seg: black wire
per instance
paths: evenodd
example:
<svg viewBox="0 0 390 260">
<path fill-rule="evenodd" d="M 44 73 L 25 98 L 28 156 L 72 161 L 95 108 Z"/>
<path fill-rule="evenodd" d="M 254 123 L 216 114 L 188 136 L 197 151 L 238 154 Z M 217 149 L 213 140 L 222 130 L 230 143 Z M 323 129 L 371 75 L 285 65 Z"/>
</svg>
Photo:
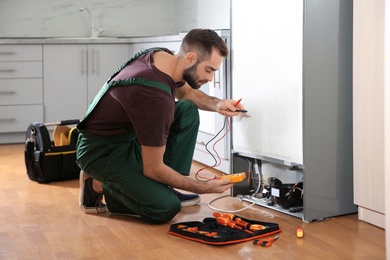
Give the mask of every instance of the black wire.
<svg viewBox="0 0 390 260">
<path fill-rule="evenodd" d="M 228 117 L 225 117 L 225 118 L 223 126 L 214 137 L 207 142 L 205 146 L 206 151 L 209 153 L 214 160 L 214 165 L 210 166 L 208 166 L 197 171 L 195 175 L 195 179 L 201 182 L 206 182 L 210 180 L 206 180 L 206 181 L 200 179 L 198 175 L 199 175 L 200 171 L 201 171 L 207 168 L 211 168 L 215 167 L 218 163 L 217 159 L 215 157 L 212 152 L 208 149 L 208 145 L 225 129 L 226 123 L 228 119 Z M 227 132 L 226 133 L 227 135 Z"/>
<path fill-rule="evenodd" d="M 211 155 L 214 160 L 214 165 L 210 167 L 215 167 L 218 163 L 217 159 L 215 157 L 212 152 L 208 149 L 208 146 L 210 143 L 211 142 L 225 129 L 226 124 L 226 120 L 228 120 L 228 117 L 225 117 L 224 123 L 223 126 L 215 136 L 206 143 L 205 148 L 207 152 Z"/>
</svg>

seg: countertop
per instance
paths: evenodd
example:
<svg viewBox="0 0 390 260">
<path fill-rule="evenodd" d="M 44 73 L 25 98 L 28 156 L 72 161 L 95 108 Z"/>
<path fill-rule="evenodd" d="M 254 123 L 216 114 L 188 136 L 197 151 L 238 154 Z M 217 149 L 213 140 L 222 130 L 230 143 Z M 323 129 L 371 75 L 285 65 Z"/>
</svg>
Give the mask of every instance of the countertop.
<svg viewBox="0 0 390 260">
<path fill-rule="evenodd" d="M 173 41 L 181 41 L 182 37 L 179 35 L 174 35 L 170 36 L 163 36 L 141 37 L 96 37 L 98 38 L 82 37 L 78 38 L 66 37 L 60 38 L 62 37 L 36 38 L 0 38 L 0 45 L 4 45 L 9 44 L 13 45 L 20 44 L 103 44 L 124 43 L 157 42 L 164 41 L 162 42 Z"/>
</svg>

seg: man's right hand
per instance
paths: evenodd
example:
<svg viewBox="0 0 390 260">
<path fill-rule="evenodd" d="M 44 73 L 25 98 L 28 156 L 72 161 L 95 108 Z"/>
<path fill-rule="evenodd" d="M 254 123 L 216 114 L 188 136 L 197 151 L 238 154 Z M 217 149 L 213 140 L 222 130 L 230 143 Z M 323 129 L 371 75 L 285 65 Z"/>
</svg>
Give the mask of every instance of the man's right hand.
<svg viewBox="0 0 390 260">
<path fill-rule="evenodd" d="M 205 183 L 206 189 L 204 193 L 221 193 L 232 187 L 234 184 L 235 183 L 231 183 L 229 179 L 212 179 Z"/>
</svg>

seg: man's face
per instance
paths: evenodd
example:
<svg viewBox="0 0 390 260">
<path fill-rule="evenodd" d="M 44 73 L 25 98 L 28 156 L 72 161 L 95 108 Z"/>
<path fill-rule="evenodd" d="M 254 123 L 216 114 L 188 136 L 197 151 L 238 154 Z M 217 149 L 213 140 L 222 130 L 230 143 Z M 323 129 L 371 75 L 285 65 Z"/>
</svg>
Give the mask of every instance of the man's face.
<svg viewBox="0 0 390 260">
<path fill-rule="evenodd" d="M 209 59 L 203 61 L 199 63 L 197 62 L 192 66 L 184 70 L 183 79 L 194 89 L 199 89 L 200 87 L 208 82 L 213 80 L 214 74 L 216 70 L 220 67 L 223 58 L 215 51 L 213 51 Z"/>
</svg>

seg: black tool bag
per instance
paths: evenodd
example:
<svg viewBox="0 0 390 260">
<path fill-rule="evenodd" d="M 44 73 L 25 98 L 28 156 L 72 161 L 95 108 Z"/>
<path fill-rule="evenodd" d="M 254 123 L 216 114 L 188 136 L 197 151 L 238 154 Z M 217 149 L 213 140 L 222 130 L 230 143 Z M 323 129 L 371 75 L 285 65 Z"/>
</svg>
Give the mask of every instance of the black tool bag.
<svg viewBox="0 0 390 260">
<path fill-rule="evenodd" d="M 44 183 L 74 179 L 79 177 L 80 169 L 76 163 L 76 144 L 78 135 L 78 131 L 76 127 L 71 128 L 67 126 L 79 123 L 79 120 L 65 120 L 55 123 L 48 123 L 34 122 L 29 125 L 26 133 L 25 154 L 25 163 L 29 179 L 40 183 Z M 53 137 L 53 141 L 50 137 L 47 126 L 55 126 Z"/>
</svg>

